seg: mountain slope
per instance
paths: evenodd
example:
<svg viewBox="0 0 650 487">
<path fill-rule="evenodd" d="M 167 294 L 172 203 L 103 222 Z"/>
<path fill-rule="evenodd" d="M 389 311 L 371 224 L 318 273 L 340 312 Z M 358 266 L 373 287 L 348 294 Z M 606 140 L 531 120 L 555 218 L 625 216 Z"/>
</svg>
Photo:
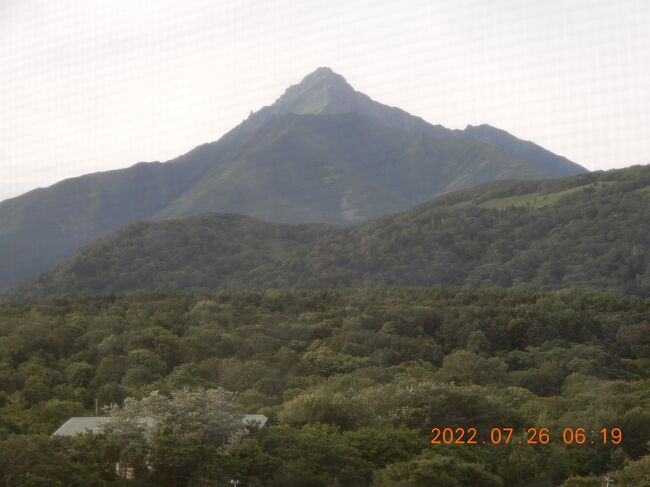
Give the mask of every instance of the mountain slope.
<svg viewBox="0 0 650 487">
<path fill-rule="evenodd" d="M 540 167 L 544 167 L 558 176 L 568 176 L 581 173 L 585 169 L 578 165 L 561 156 L 556 155 L 532 142 L 519 139 L 505 131 L 486 124 L 466 127 L 462 134 L 471 137 L 518 156 L 534 162 Z"/>
<path fill-rule="evenodd" d="M 650 270 L 645 243 L 650 235 L 650 167 L 646 166 L 553 180 L 492 182 L 479 187 L 446 194 L 411 210 L 349 227 L 275 225 L 242 216 L 218 215 L 130 226 L 86 248 L 69 261 L 13 291 L 13 298 L 38 297 L 67 293 L 74 294 L 116 293 L 142 289 L 164 291 L 205 291 L 227 288 L 287 288 L 420 286 L 510 287 L 530 289 L 585 287 L 650 296 Z"/>
<path fill-rule="evenodd" d="M 111 236 L 99 240 L 85 250 L 87 258 L 76 260 L 67 268 L 73 280 L 79 280 L 92 288 L 92 293 L 103 293 L 109 291 L 104 277 L 113 275 L 113 269 L 121 269 L 114 285 L 118 288 L 131 288 L 136 281 L 138 288 L 156 288 L 160 282 L 166 282 L 179 289 L 205 289 L 211 287 L 215 277 L 210 274 L 211 270 L 217 270 L 220 279 L 229 287 L 234 288 L 246 282 L 250 270 L 284 258 L 304 244 L 312 242 L 331 227 L 320 224 L 287 225 L 267 223 L 247 216 L 228 214 L 194 216 L 180 223 L 176 221 L 150 222 L 128 225 L 119 231 L 117 240 Z M 118 248 L 116 253 L 111 249 L 115 244 Z"/>
<path fill-rule="evenodd" d="M 197 180 L 205 169 L 205 162 L 210 161 L 206 148 L 199 148 L 190 156 L 193 160 L 193 165 L 182 161 L 163 164 L 157 163 L 139 164 L 129 169 L 89 175 L 64 181 L 46 189 L 38 189 L 21 196 L 0 203 L 0 288 L 25 279 L 50 267 L 58 261 L 71 256 L 77 248 L 130 222 L 148 219 L 160 209 L 176 198 Z"/>
<path fill-rule="evenodd" d="M 282 115 L 269 121 L 253 135 L 239 155 L 222 168 L 207 175 L 189 191 L 158 214 L 156 218 L 175 218 L 212 211 L 217 207 L 219 211 L 242 213 L 271 221 L 288 223 L 316 221 L 342 224 L 356 222 L 382 214 L 410 208 L 441 192 L 496 179 L 554 177 L 553 171 L 538 168 L 526 160 L 486 145 L 454 137 L 441 137 L 425 134 L 418 130 L 389 127 L 357 113 L 343 113 L 327 115 Z"/>
<path fill-rule="evenodd" d="M 545 178 L 584 173 L 584 168 L 540 148 L 543 153 L 520 150 L 527 143 L 509 135 L 508 144 L 495 137 L 482 137 L 433 125 L 400 109 L 383 105 L 356 91 L 342 77 L 328 68 L 319 68 L 291 87 L 272 105 L 252 115 L 236 132 L 251 135 L 241 153 L 222 168 L 210 172 L 193 188 L 158 214 L 156 218 L 179 218 L 210 211 L 241 213 L 273 221 L 290 223 L 317 221 L 331 223 L 354 223 L 371 217 L 412 207 L 444 192 L 493 180 Z"/>
<path fill-rule="evenodd" d="M 201 146 L 167 163 L 139 164 L 128 169 L 94 174 L 72 179 L 0 203 L 0 290 L 46 270 L 72 255 L 80 247 L 131 222 L 189 216 L 209 212 L 235 212 L 286 223 L 320 222 L 325 223 L 353 223 L 372 217 L 409 208 L 443 192 L 492 180 L 511 178 L 545 178 L 586 171 L 580 167 L 547 152 L 543 161 L 491 138 L 479 138 L 430 124 L 399 109 L 383 105 L 356 91 L 339 75 L 326 68 L 319 68 L 300 83 L 289 88 L 275 103 L 256 112 L 216 142 Z"/>
</svg>

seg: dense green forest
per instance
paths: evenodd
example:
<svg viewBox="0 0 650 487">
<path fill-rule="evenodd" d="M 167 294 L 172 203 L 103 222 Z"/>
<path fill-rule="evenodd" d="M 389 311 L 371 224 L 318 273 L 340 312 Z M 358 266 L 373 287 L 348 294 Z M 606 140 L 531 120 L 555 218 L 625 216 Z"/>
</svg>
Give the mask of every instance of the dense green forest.
<svg viewBox="0 0 650 487">
<path fill-rule="evenodd" d="M 16 302 L 0 304 L 0 486 L 173 486 L 226 485 L 235 478 L 244 486 L 343 486 L 406 487 L 427 485 L 496 487 L 501 486 L 599 486 L 605 473 L 625 487 L 647 486 L 650 473 L 650 299 L 573 290 L 534 292 L 522 290 L 459 290 L 435 289 L 268 291 L 260 292 L 229 291 L 200 295 L 131 293 L 127 295 Z M 228 449 L 175 437 L 160 437 L 148 447 L 148 468 L 137 470 L 135 480 L 116 479 L 114 464 L 118 456 L 107 436 L 88 435 L 72 439 L 48 437 L 70 416 L 92 415 L 95 398 L 103 406 L 156 392 L 167 394 L 185 387 L 219 387 L 236 393 L 235 406 L 240 412 L 266 414 L 270 425 L 248 433 Z M 514 427 L 513 442 L 507 445 L 431 445 L 433 427 L 475 427 L 483 439 L 493 428 Z M 621 443 L 564 445 L 561 434 L 566 427 L 593 430 L 620 428 L 624 435 Z M 549 444 L 520 445 L 530 427 L 550 429 Z M 612 204 L 628 205 L 624 193 L 611 194 Z M 530 211 L 517 209 L 523 220 Z"/>
<path fill-rule="evenodd" d="M 77 256 L 47 273 L 13 290 L 11 298 L 118 293 L 140 290 L 171 292 L 202 292 L 223 289 L 310 289 L 336 287 L 449 286 L 470 288 L 491 287 L 543 290 L 566 288 L 588 288 L 642 296 L 650 295 L 647 237 L 650 233 L 650 166 L 639 166 L 620 170 L 586 174 L 558 180 L 497 182 L 447 194 L 411 210 L 349 227 L 318 225 L 277 225 L 242 216 L 213 214 L 187 219 L 133 224 L 83 249 Z"/>
<path fill-rule="evenodd" d="M 650 167 L 635 167 L 556 180 L 496 182 L 443 195 L 417 208 L 348 227 L 319 224 L 279 225 L 240 215 L 208 214 L 193 218 L 133 224 L 83 249 L 76 257 L 5 295 L 0 307 L 0 486 L 215 486 L 237 479 L 243 486 L 494 487 L 597 487 L 606 475 L 623 487 L 649 486 L 650 472 L 650 275 L 646 248 L 650 227 Z M 241 423 L 218 422 L 229 435 L 209 442 L 194 417 L 196 434 L 180 434 L 177 425 L 139 442 L 121 443 L 109 432 L 72 438 L 49 437 L 68 417 L 93 415 L 95 403 L 114 412 L 180 394 L 187 388 L 227 399 L 220 403 L 240 414 L 264 414 L 270 419 L 266 427 L 244 430 Z M 478 444 L 435 443 L 435 428 L 476 429 Z M 116 473 L 116 464 L 133 466 L 135 479 L 126 480 Z M 512 440 L 491 442 L 513 428 Z M 565 445 L 567 428 L 573 439 L 585 437 Z"/>
</svg>

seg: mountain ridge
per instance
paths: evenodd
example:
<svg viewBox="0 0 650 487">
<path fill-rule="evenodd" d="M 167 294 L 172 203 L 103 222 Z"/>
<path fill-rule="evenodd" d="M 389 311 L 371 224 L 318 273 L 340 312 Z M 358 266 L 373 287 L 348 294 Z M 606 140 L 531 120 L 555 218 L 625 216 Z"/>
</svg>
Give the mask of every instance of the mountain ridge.
<svg viewBox="0 0 650 487">
<path fill-rule="evenodd" d="M 10 296 L 15 299 L 48 297 L 62 294 L 83 295 L 121 293 L 139 290 L 170 292 L 209 292 L 220 289 L 292 289 L 419 286 L 495 287 L 542 290 L 572 287 L 597 289 L 646 296 L 650 295 L 650 261 L 644 243 L 650 233 L 650 165 L 550 180 L 488 182 L 481 186 L 447 193 L 405 212 L 383 216 L 352 226 L 302 225 L 274 224 L 246 216 L 210 214 L 183 219 L 132 224 L 83 249 L 76 257 L 14 290 Z"/>
<path fill-rule="evenodd" d="M 556 155 L 531 141 L 516 138 L 504 130 L 492 126 L 488 124 L 482 124 L 477 126 L 468 125 L 462 132 L 464 134 L 498 148 L 507 150 L 521 157 L 528 158 L 542 165 L 546 166 L 562 175 L 566 176 L 579 172 L 582 167 L 562 156 Z"/>
<path fill-rule="evenodd" d="M 356 91 L 339 75 L 327 68 L 320 68 L 289 88 L 274 103 L 256 112 L 216 141 L 201 145 L 185 154 L 164 163 L 140 163 L 125 169 L 91 174 L 65 180 L 47 188 L 38 189 L 0 203 L 0 289 L 7 288 L 39 273 L 72 256 L 78 248 L 127 224 L 146 220 L 183 217 L 208 212 L 244 213 L 278 222 L 353 223 L 382 214 L 402 210 L 449 190 L 497 179 L 514 178 L 541 178 L 557 176 L 560 171 L 484 141 L 433 125 L 400 109 L 383 105 Z M 286 137 L 265 142 L 260 136 L 278 124 L 285 123 Z M 291 115 L 304 117 L 306 128 L 291 122 Z M 568 171 L 585 172 L 584 168 L 571 166 Z M 356 139 L 340 128 L 350 128 Z M 270 164 L 277 164 L 277 171 L 269 171 Z M 360 115 L 353 121 L 350 113 Z"/>
</svg>

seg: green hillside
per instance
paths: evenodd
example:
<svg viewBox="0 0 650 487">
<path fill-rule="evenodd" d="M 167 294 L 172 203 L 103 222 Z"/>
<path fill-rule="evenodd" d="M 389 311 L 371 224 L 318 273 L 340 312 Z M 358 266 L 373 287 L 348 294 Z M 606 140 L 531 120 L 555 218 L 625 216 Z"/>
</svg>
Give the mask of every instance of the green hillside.
<svg viewBox="0 0 650 487">
<path fill-rule="evenodd" d="M 513 178 L 545 178 L 585 172 L 583 168 L 540 148 L 544 156 L 523 152 L 513 143 L 507 144 L 432 125 L 397 108 L 385 106 L 354 90 L 344 79 L 327 68 L 320 68 L 292 87 L 272 105 L 262 108 L 215 142 L 203 145 L 167 163 L 142 163 L 126 169 L 74 178 L 0 203 L 0 290 L 47 270 L 72 255 L 81 247 L 130 223 L 196 215 L 208 212 L 240 213 L 280 223 L 354 223 L 372 217 L 409 208 L 443 192 L 491 180 Z"/>
<path fill-rule="evenodd" d="M 372 220 L 352 227 L 274 225 L 247 217 L 213 214 L 196 218 L 131 225 L 82 250 L 78 255 L 51 271 L 15 289 L 10 296 L 17 298 L 70 294 L 118 293 L 140 289 L 163 291 L 199 291 L 226 289 L 419 286 L 496 287 L 528 289 L 588 288 L 643 295 L 650 295 L 650 270 L 647 260 L 647 243 L 650 232 L 650 166 L 581 175 L 559 180 L 495 182 L 446 194 L 412 210 Z"/>
<path fill-rule="evenodd" d="M 189 157 L 193 160 L 192 165 L 181 161 L 162 164 L 157 163 L 139 164 L 128 170 L 122 170 L 90 175 L 64 181 L 46 189 L 37 189 L 22 196 L 0 203 L 0 289 L 25 279 L 50 267 L 59 261 L 72 256 L 78 247 L 127 223 L 146 219 L 181 194 L 199 178 L 206 168 L 206 163 L 211 159 L 209 146 L 195 150 Z"/>
</svg>

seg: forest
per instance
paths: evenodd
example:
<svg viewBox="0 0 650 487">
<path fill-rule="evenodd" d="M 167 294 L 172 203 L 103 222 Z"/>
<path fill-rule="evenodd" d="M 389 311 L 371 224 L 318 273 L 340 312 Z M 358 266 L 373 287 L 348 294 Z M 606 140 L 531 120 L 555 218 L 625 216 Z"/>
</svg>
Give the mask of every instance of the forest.
<svg viewBox="0 0 650 487">
<path fill-rule="evenodd" d="M 272 289 L 368 288 L 449 286 L 467 288 L 499 287 L 533 291 L 571 288 L 607 291 L 622 295 L 650 296 L 650 269 L 646 236 L 650 233 L 650 166 L 639 166 L 618 170 L 585 174 L 556 180 L 500 181 L 442 195 L 412 210 L 378 218 L 350 227 L 318 224 L 288 225 L 275 224 L 240 215 L 209 214 L 183 219 L 132 224 L 80 250 L 76 255 L 50 271 L 6 293 L 7 298 L 46 297 L 68 294 L 78 296 L 129 292 L 139 290 L 163 292 L 209 292 L 217 290 Z"/>
<path fill-rule="evenodd" d="M 242 486 L 340 486 L 406 487 L 427 485 L 495 487 L 524 486 L 597 487 L 606 474 L 619 486 L 647 487 L 650 476 L 650 299 L 581 290 L 457 289 L 435 287 L 344 290 L 260 291 L 222 291 L 199 294 L 132 293 L 91 297 L 67 297 L 0 303 L 0 486 L 215 486 L 238 480 Z M 145 459 L 129 481 L 115 473 L 121 453 L 110 434 L 87 434 L 68 439 L 49 436 L 71 416 L 94 416 L 95 400 L 101 410 L 115 404 L 202 388 L 228 391 L 234 412 L 266 415 L 270 420 L 264 428 L 251 428 L 227 446 L 189 436 L 161 434 L 130 453 Z M 512 428 L 512 441 L 474 444 L 435 441 L 434 428 L 475 428 L 483 441 L 496 429 Z M 575 440 L 584 429 L 589 441 L 565 443 L 567 428 Z M 539 433 L 538 443 L 528 444 L 530 428 Z M 603 440 L 600 430 L 612 433 Z"/>
</svg>

